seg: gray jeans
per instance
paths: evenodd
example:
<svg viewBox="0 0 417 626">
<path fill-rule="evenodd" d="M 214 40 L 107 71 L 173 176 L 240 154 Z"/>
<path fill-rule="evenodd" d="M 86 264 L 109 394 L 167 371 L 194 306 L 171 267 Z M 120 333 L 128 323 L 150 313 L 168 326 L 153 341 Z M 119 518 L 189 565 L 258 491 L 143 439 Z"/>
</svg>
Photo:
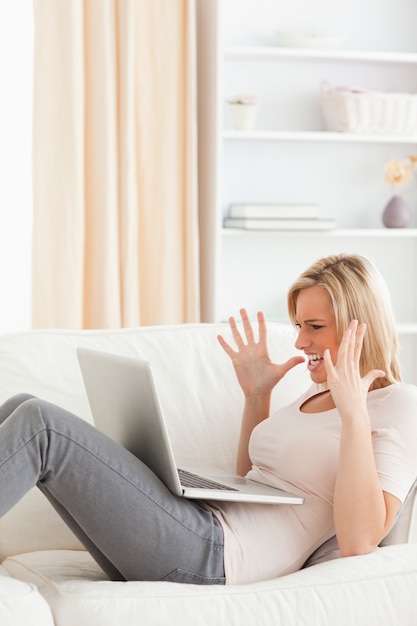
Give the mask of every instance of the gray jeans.
<svg viewBox="0 0 417 626">
<path fill-rule="evenodd" d="M 0 407 L 0 516 L 4 515 L 33 485 L 38 487 L 111 580 L 161 580 L 199 584 L 224 584 L 223 533 L 220 523 L 204 503 L 174 496 L 141 461 L 92 426 L 64 409 L 34 397 L 22 394 L 11 398 Z"/>
</svg>

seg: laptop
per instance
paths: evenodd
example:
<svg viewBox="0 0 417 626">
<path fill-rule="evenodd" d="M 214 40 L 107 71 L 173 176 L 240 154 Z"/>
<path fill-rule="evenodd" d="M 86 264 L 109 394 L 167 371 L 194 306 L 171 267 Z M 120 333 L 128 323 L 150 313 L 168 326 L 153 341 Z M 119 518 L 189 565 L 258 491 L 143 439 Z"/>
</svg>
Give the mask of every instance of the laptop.
<svg viewBox="0 0 417 626">
<path fill-rule="evenodd" d="M 280 504 L 303 504 L 303 498 L 243 477 L 209 470 L 202 472 L 187 468 L 178 469 L 176 463 L 161 405 L 159 399 L 150 363 L 144 360 L 78 347 L 77 354 L 95 426 L 114 440 L 126 448 L 147 465 L 174 494 L 188 498 L 195 498 L 203 500 L 249 502 Z"/>
</svg>

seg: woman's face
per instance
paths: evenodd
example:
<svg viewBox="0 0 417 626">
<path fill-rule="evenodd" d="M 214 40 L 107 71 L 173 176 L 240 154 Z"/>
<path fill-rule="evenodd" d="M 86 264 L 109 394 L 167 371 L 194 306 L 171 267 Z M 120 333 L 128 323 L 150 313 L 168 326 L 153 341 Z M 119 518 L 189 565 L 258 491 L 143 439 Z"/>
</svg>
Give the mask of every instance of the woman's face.
<svg viewBox="0 0 417 626">
<path fill-rule="evenodd" d="M 295 345 L 296 349 L 303 350 L 308 360 L 308 368 L 312 381 L 316 383 L 322 383 L 328 380 L 323 360 L 324 349 L 329 349 L 333 364 L 336 362 L 339 346 L 339 342 L 337 337 L 336 320 L 329 293 L 324 287 L 318 285 L 301 290 L 298 295 L 296 305 L 296 326 L 299 332 Z"/>
</svg>

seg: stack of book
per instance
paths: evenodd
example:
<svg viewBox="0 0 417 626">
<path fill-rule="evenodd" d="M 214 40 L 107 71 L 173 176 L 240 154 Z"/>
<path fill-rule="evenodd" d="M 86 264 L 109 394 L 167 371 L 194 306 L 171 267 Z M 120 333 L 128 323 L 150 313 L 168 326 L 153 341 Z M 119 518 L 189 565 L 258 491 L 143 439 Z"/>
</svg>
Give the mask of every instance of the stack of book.
<svg viewBox="0 0 417 626">
<path fill-rule="evenodd" d="M 252 230 L 329 230 L 335 228 L 335 220 L 330 218 L 325 219 L 318 216 L 318 206 L 315 204 L 288 204 L 279 203 L 275 204 L 230 204 L 228 215 L 224 220 L 224 224 L 225 228 L 243 229 Z"/>
</svg>

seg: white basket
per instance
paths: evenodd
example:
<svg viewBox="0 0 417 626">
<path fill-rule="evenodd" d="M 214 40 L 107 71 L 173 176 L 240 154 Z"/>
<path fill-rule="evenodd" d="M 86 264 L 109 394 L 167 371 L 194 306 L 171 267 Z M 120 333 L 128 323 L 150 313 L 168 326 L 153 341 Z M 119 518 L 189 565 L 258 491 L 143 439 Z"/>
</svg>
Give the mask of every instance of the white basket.
<svg viewBox="0 0 417 626">
<path fill-rule="evenodd" d="M 326 131 L 372 134 L 400 134 L 408 135 L 417 133 L 417 94 L 401 93 L 385 93 L 336 90 L 328 82 L 322 82 L 320 101 Z"/>
</svg>

